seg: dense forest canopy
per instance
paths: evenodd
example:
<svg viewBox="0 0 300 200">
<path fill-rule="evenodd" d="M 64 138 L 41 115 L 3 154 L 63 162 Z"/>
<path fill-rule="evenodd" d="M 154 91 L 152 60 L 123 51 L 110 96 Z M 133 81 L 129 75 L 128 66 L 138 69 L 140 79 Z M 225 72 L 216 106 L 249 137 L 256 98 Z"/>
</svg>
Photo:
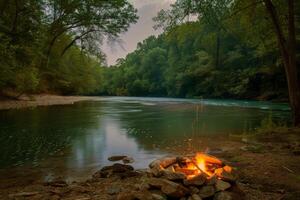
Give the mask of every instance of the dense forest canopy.
<svg viewBox="0 0 300 200">
<path fill-rule="evenodd" d="M 0 90 L 3 94 L 8 91 L 14 91 L 18 94 L 33 92 L 57 92 L 67 94 L 91 94 L 98 90 L 101 84 L 101 71 L 100 64 L 105 62 L 105 57 L 101 50 L 101 45 L 104 39 L 112 40 L 117 38 L 120 33 L 127 31 L 129 25 L 137 20 L 136 10 L 127 0 L 104 0 L 100 1 L 94 0 L 45 0 L 41 1 L 31 0 L 0 0 L 0 57 L 1 63 L 0 68 L 1 72 L 0 77 Z"/>
<path fill-rule="evenodd" d="M 161 10 L 153 20 L 157 23 L 154 28 L 161 28 L 165 31 L 157 37 L 151 36 L 138 44 L 135 51 L 118 60 L 115 66 L 105 67 L 105 56 L 101 50 L 101 45 L 105 39 L 115 40 L 119 34 L 127 30 L 131 23 L 135 23 L 137 19 L 136 9 L 126 0 L 93 1 L 83 0 L 72 0 L 68 1 L 52 0 L 37 1 L 33 0 L 0 0 L 0 57 L 1 61 L 0 88 L 1 94 L 11 90 L 19 94 L 37 92 L 52 92 L 66 94 L 123 95 L 138 96 L 154 96 L 255 99 L 290 101 L 295 115 L 299 115 L 299 98 L 299 56 L 300 2 L 293 0 L 209 0 L 178 0 L 167 10 Z"/>
<path fill-rule="evenodd" d="M 199 8 L 194 8 L 185 1 L 177 1 L 169 11 L 162 10 L 154 20 L 157 22 L 157 27 L 163 27 L 166 31 L 158 37 L 151 36 L 138 44 L 136 51 L 130 54 L 124 59 L 120 59 L 117 65 L 106 70 L 102 93 L 112 95 L 155 96 L 196 97 L 233 98 L 287 99 L 288 95 L 286 81 L 276 37 L 274 30 L 263 5 L 254 3 L 250 1 L 238 1 L 218 0 L 214 6 L 210 6 L 211 1 Z M 286 12 L 286 3 L 277 1 L 282 21 L 284 24 Z M 198 17 L 200 20 L 189 20 Z"/>
</svg>

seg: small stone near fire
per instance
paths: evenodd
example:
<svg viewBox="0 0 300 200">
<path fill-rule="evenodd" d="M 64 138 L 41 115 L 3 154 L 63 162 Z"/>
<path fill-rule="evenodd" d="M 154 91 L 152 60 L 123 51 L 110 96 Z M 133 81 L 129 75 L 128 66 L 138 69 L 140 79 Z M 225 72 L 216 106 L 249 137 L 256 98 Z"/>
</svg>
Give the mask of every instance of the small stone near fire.
<svg viewBox="0 0 300 200">
<path fill-rule="evenodd" d="M 188 194 L 189 190 L 183 186 L 179 184 L 168 180 L 157 178 L 151 178 L 148 183 L 149 183 L 150 186 L 161 189 L 162 192 L 168 196 L 174 198 L 180 198 Z"/>
<path fill-rule="evenodd" d="M 121 188 L 118 186 L 112 186 L 108 188 L 107 191 L 107 192 L 109 195 L 113 195 L 117 194 L 121 192 Z"/>
<path fill-rule="evenodd" d="M 126 157 L 122 159 L 122 161 L 124 164 L 133 163 L 134 161 L 135 160 L 131 157 L 127 157 L 126 155 Z"/>
<path fill-rule="evenodd" d="M 138 187 L 135 187 L 139 190 L 148 190 L 150 187 L 151 186 L 147 183 L 143 182 L 140 184 L 135 185 Z"/>
<path fill-rule="evenodd" d="M 151 195 L 153 199 L 154 200 L 167 200 L 167 196 L 160 191 L 151 191 L 152 195 Z"/>
<path fill-rule="evenodd" d="M 233 200 L 233 198 L 230 192 L 229 192 L 223 191 L 225 192 L 219 192 L 214 196 L 214 200 Z"/>
<path fill-rule="evenodd" d="M 127 157 L 128 156 L 118 155 L 116 156 L 112 156 L 108 158 L 108 160 L 113 162 L 117 161 L 121 161 L 123 159 Z"/>
<path fill-rule="evenodd" d="M 215 185 L 218 179 L 217 176 L 214 175 L 212 176 L 211 177 L 207 179 L 207 181 L 206 185 Z"/>
<path fill-rule="evenodd" d="M 134 168 L 132 166 L 128 165 L 126 165 L 117 163 L 111 166 L 106 166 L 101 169 L 101 170 L 96 172 L 93 176 L 94 179 L 103 178 L 107 178 L 113 175 L 118 175 L 122 176 L 122 177 L 126 175 L 126 176 L 130 177 L 134 174 L 130 174 L 135 172 L 133 172 Z"/>
<path fill-rule="evenodd" d="M 200 186 L 204 184 L 206 182 L 207 178 L 205 174 L 202 173 L 194 177 L 189 179 L 185 179 L 184 181 L 184 185 L 188 185 L 186 186 L 193 185 Z"/>
<path fill-rule="evenodd" d="M 119 193 L 116 199 L 119 200 L 134 200 L 136 198 L 134 194 L 130 192 L 123 192 Z"/>
<path fill-rule="evenodd" d="M 212 186 L 205 186 L 201 188 L 198 194 L 201 198 L 207 198 L 213 196 L 215 192 L 215 188 Z"/>
<path fill-rule="evenodd" d="M 153 200 L 165 200 L 167 199 L 163 196 L 156 194 L 152 194 Z"/>
<path fill-rule="evenodd" d="M 231 187 L 230 183 L 220 180 L 218 180 L 217 179 L 216 184 L 215 186 L 217 191 L 223 191 Z"/>
<path fill-rule="evenodd" d="M 162 173 L 162 177 L 167 179 L 170 180 L 174 181 L 177 180 L 181 180 L 185 179 L 186 175 L 185 177 L 185 174 L 178 172 L 174 172 L 166 170 L 163 170 Z"/>
<path fill-rule="evenodd" d="M 199 193 L 199 189 L 198 188 L 194 186 L 191 186 L 189 187 L 190 191 L 191 194 L 195 194 Z"/>
<path fill-rule="evenodd" d="M 199 195 L 195 194 L 194 194 L 187 199 L 189 200 L 202 200 L 202 199 Z"/>
</svg>

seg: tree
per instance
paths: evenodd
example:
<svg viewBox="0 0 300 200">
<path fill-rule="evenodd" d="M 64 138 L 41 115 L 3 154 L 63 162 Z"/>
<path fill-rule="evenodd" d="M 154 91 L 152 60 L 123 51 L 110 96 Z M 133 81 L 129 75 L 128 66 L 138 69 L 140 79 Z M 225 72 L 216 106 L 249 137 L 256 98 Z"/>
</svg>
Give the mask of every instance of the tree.
<svg viewBox="0 0 300 200">
<path fill-rule="evenodd" d="M 296 59 L 296 40 L 295 17 L 295 4 L 294 0 L 287 0 L 288 10 L 288 35 L 285 37 L 283 27 L 280 22 L 275 6 L 271 0 L 264 0 L 265 7 L 269 14 L 274 27 L 278 42 L 283 62 L 285 70 L 288 85 L 290 105 L 291 105 L 293 118 L 293 122 L 295 126 L 300 126 L 300 89 L 299 76 L 297 64 Z"/>
<path fill-rule="evenodd" d="M 181 19 L 190 13 L 197 14 L 199 20 L 207 21 L 208 22 L 216 27 L 217 38 L 216 47 L 216 66 L 219 66 L 220 30 L 224 28 L 223 23 L 226 19 L 236 15 L 236 11 L 232 11 L 236 4 L 240 4 L 244 7 L 236 7 L 238 8 L 237 12 L 242 12 L 246 9 L 254 7 L 260 4 L 264 5 L 269 16 L 269 22 L 273 24 L 281 55 L 285 71 L 289 95 L 289 100 L 292 110 L 293 120 L 294 126 L 300 126 L 300 92 L 299 73 L 297 68 L 296 53 L 296 39 L 295 16 L 295 0 L 288 0 L 283 2 L 279 1 L 276 1 L 281 9 L 287 8 L 287 14 L 286 12 L 287 20 L 281 19 L 277 11 L 275 0 L 251 1 L 246 1 L 247 5 L 243 0 L 236 1 L 226 0 L 215 0 L 209 1 L 205 0 L 201 1 L 191 0 L 177 0 L 171 8 L 171 11 L 161 11 L 158 16 L 154 20 L 158 21 L 158 26 L 173 26 L 178 24 L 178 19 Z M 187 10 L 190 12 L 180 12 L 180 6 L 183 10 Z M 181 18 L 175 16 L 182 16 Z"/>
<path fill-rule="evenodd" d="M 101 43 L 105 37 L 112 39 L 116 38 L 119 33 L 127 30 L 130 24 L 136 22 L 137 19 L 136 10 L 130 3 L 125 0 L 106 0 L 102 1 L 92 0 L 75 0 L 69 1 L 51 0 L 47 0 L 46 9 L 45 14 L 46 12 L 45 20 L 48 25 L 48 39 L 46 43 L 46 61 L 48 60 L 53 46 L 60 36 L 67 33 L 72 36 L 71 42 L 65 46 L 61 53 L 63 55 L 72 45 L 77 44 L 90 53 L 95 55 L 99 55 L 101 51 L 100 49 Z"/>
</svg>

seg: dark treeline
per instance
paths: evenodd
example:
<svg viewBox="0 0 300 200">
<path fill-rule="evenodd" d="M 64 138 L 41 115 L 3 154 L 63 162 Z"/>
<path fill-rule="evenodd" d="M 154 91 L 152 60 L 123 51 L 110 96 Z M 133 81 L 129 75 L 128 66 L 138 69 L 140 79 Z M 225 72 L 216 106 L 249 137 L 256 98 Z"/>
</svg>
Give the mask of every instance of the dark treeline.
<svg viewBox="0 0 300 200">
<path fill-rule="evenodd" d="M 12 94 L 16 97 L 24 93 L 30 93 L 51 92 L 65 94 L 92 94 L 100 90 L 101 82 L 101 63 L 104 63 L 105 58 L 100 48 L 101 44 L 104 40 L 112 40 L 118 37 L 119 33 L 126 31 L 131 23 L 135 22 L 137 18 L 136 11 L 132 5 L 125 0 L 72 0 L 68 1 L 54 0 L 0 0 L 0 91 L 3 95 Z"/>
<path fill-rule="evenodd" d="M 278 100 L 288 100 L 288 92 L 285 74 L 275 32 L 264 5 L 260 3 L 253 4 L 254 1 L 236 1 L 232 4 L 227 0 L 217 0 L 214 5 L 193 11 L 188 15 L 184 12 L 187 8 L 192 9 L 193 4 L 188 7 L 185 3 L 190 3 L 194 1 L 178 1 L 167 11 L 162 10 L 155 19 L 158 27 L 164 28 L 165 32 L 157 37 L 152 36 L 139 43 L 136 50 L 124 59 L 119 59 L 117 65 L 105 70 L 101 94 L 116 95 L 145 96 L 197 97 L 212 98 L 232 98 Z M 287 10 L 287 4 L 282 1 L 276 1 L 282 25 L 286 27 L 285 18 Z M 197 17 L 201 11 L 201 17 Z"/>
<path fill-rule="evenodd" d="M 139 43 L 135 51 L 127 55 L 125 59 L 119 59 L 115 66 L 105 67 L 105 55 L 100 51 L 103 41 L 117 39 L 118 35 L 127 30 L 131 23 L 135 23 L 137 19 L 136 10 L 127 0 L 63 0 L 0 0 L 0 96 L 13 91 L 16 96 L 26 93 L 37 93 L 46 92 L 68 94 L 151 96 L 258 99 L 290 101 L 295 124 L 300 124 L 299 42 L 300 18 L 300 1 L 291 0 L 178 0 L 167 10 L 161 10 L 154 19 L 157 28 L 163 28 L 164 32 L 157 37 L 152 36 Z"/>
</svg>

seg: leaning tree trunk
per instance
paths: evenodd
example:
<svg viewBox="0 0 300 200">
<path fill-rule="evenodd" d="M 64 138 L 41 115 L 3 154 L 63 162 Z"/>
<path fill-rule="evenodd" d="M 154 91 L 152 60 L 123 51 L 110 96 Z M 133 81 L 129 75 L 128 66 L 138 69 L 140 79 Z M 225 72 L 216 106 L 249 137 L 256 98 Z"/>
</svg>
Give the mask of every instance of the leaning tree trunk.
<svg viewBox="0 0 300 200">
<path fill-rule="evenodd" d="M 268 12 L 270 16 L 275 29 L 275 31 L 279 45 L 284 65 L 286 76 L 288 86 L 289 98 L 290 105 L 292 110 L 293 122 L 294 126 L 300 126 L 300 86 L 298 78 L 297 64 L 296 59 L 296 41 L 294 15 L 294 0 L 288 0 L 289 13 L 288 20 L 288 31 L 289 35 L 288 40 L 285 39 L 276 10 L 271 0 L 264 0 L 265 5 Z"/>
</svg>

